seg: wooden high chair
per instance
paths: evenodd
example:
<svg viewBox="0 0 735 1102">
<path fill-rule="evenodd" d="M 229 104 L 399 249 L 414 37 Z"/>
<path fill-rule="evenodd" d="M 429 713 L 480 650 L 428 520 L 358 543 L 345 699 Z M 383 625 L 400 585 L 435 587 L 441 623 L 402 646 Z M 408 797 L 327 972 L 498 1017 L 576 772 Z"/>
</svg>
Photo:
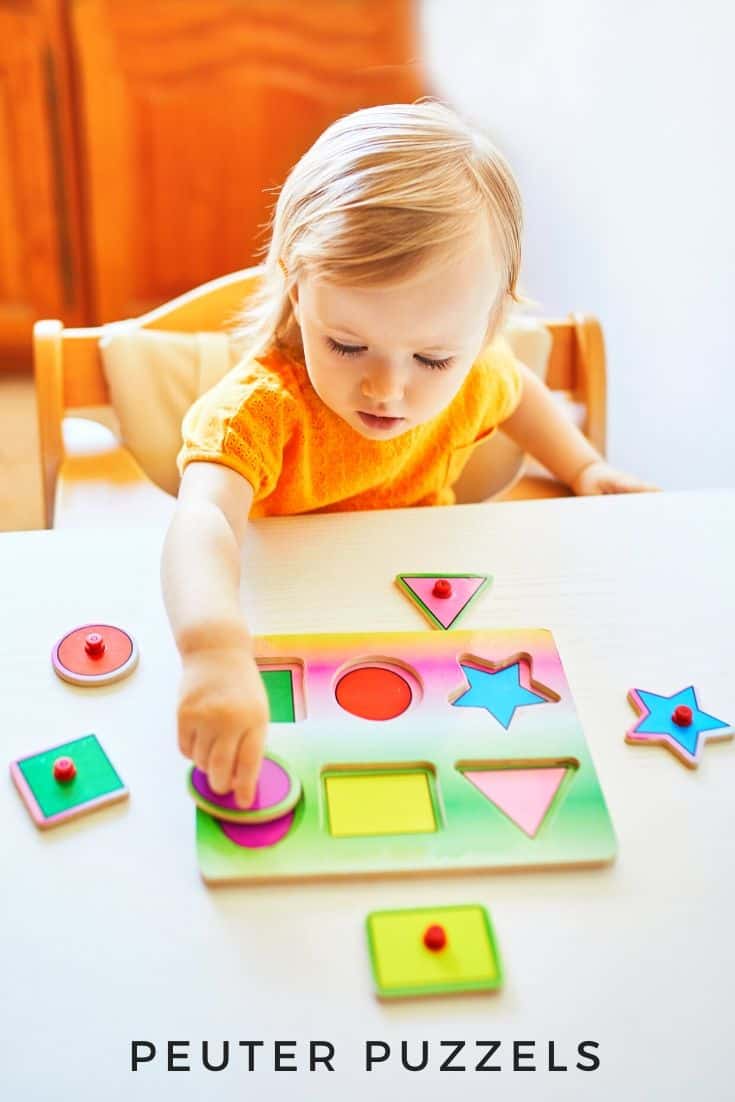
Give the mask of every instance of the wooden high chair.
<svg viewBox="0 0 735 1102">
<path fill-rule="evenodd" d="M 46 527 L 158 526 L 166 523 L 176 500 L 153 483 L 110 428 L 89 419 L 105 409 L 109 419 L 111 398 L 101 364 L 99 341 L 110 327 L 66 328 L 58 320 L 41 320 L 34 325 L 33 350 Z M 598 321 L 578 314 L 562 320 L 542 320 L 552 337 L 545 382 L 554 390 L 566 392 L 582 411 L 581 428 L 602 455 L 605 447 L 605 358 L 602 334 Z M 260 268 L 250 268 L 210 281 L 133 320 L 141 328 L 193 333 L 226 329 L 257 282 Z M 567 489 L 546 476 L 520 479 L 509 494 L 513 498 L 567 495 Z M 458 482 L 458 500 L 467 501 L 503 495 L 490 473 Z"/>
</svg>

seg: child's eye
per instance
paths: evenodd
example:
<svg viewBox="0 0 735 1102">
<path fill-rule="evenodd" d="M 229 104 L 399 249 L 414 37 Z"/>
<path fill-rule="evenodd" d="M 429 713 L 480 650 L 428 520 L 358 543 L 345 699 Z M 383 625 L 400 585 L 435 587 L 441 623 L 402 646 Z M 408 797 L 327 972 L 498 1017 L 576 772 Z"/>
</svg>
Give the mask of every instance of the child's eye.
<svg viewBox="0 0 735 1102">
<path fill-rule="evenodd" d="M 446 369 L 452 361 L 453 357 L 449 357 L 440 360 L 436 360 L 424 357 L 417 354 L 416 359 L 429 368 L 441 370 Z"/>
<path fill-rule="evenodd" d="M 332 351 L 342 356 L 353 357 L 358 355 L 365 349 L 361 346 L 353 346 L 341 344 L 330 337 L 327 337 L 327 342 Z"/>
<path fill-rule="evenodd" d="M 352 357 L 358 356 L 362 352 L 366 350 L 365 346 L 354 346 L 348 345 L 338 342 L 331 337 L 327 337 L 327 344 L 332 351 L 341 356 Z M 448 357 L 444 359 L 431 359 L 415 353 L 415 358 L 423 365 L 432 369 L 442 370 L 447 368 L 452 361 L 453 357 Z"/>
</svg>

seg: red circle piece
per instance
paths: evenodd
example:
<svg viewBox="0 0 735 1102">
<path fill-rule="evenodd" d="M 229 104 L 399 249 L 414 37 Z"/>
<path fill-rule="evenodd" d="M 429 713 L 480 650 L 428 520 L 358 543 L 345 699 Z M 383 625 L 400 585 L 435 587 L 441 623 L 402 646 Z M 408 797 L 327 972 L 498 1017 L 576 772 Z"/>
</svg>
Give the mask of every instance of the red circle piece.
<svg viewBox="0 0 735 1102">
<path fill-rule="evenodd" d="M 672 719 L 674 723 L 681 727 L 686 727 L 692 725 L 693 716 L 692 709 L 686 705 L 677 705 L 672 715 Z"/>
<path fill-rule="evenodd" d="M 396 670 L 372 665 L 365 665 L 348 671 L 340 678 L 335 691 L 337 701 L 343 709 L 361 718 L 384 721 L 395 718 L 407 710 L 412 700 L 412 690 L 407 680 Z"/>
<path fill-rule="evenodd" d="M 129 635 L 121 629 L 110 625 L 93 624 L 81 627 L 67 634 L 58 645 L 57 654 L 59 665 L 74 675 L 90 676 L 112 673 L 125 665 L 130 659 L 133 653 L 133 642 Z M 90 654 L 87 648 L 88 641 L 92 636 L 101 638 L 104 650 L 99 654 L 93 639 L 96 654 Z"/>
<path fill-rule="evenodd" d="M 76 775 L 77 771 L 73 759 L 67 756 L 61 756 L 54 761 L 53 766 L 53 775 L 56 780 L 62 783 L 70 782 Z"/>
<path fill-rule="evenodd" d="M 440 925 L 431 925 L 426 930 L 423 936 L 423 942 L 426 948 L 434 952 L 440 951 L 447 945 L 447 936 L 444 927 Z"/>
<path fill-rule="evenodd" d="M 446 579 L 437 579 L 433 587 L 432 594 L 435 597 L 441 599 L 446 599 L 452 596 L 453 590 L 450 582 Z"/>
</svg>

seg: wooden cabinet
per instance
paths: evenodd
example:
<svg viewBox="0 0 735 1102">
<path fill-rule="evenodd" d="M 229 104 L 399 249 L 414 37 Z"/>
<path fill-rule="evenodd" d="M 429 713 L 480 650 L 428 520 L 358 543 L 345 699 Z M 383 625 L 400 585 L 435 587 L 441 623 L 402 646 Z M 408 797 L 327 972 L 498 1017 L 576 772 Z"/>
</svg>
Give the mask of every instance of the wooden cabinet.
<svg viewBox="0 0 735 1102">
<path fill-rule="evenodd" d="M 32 322 L 41 316 L 58 317 L 66 324 L 96 324 L 140 313 L 203 281 L 253 263 L 264 238 L 275 189 L 298 157 L 331 120 L 356 108 L 383 102 L 412 100 L 428 91 L 417 60 L 420 53 L 417 4 L 410 0 L 171 0 L 158 4 L 144 0 L 51 0 L 0 5 L 0 322 L 0 356 L 28 345 Z"/>
<path fill-rule="evenodd" d="M 68 64 L 59 4 L 1 2 L 0 7 L 0 364 L 11 367 L 28 360 L 31 326 L 38 316 L 61 317 L 68 324 L 79 324 L 88 315 L 89 305 L 84 285 L 77 162 L 75 155 Z"/>
</svg>

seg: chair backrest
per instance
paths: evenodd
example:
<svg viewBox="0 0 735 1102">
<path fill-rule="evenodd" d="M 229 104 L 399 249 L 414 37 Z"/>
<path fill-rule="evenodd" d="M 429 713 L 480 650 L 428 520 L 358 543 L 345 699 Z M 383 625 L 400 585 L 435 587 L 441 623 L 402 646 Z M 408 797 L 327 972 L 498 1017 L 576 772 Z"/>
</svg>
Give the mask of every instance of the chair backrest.
<svg viewBox="0 0 735 1102">
<path fill-rule="evenodd" d="M 106 331 L 105 327 L 67 328 L 58 320 L 40 320 L 33 327 L 33 348 L 42 477 L 46 523 L 51 524 L 56 483 L 63 456 L 62 420 L 67 411 L 110 404 L 110 396 L 102 366 L 98 342 Z M 580 315 L 572 315 L 564 320 L 542 319 L 551 333 L 552 339 L 546 382 L 553 389 L 566 391 L 585 407 L 584 432 L 602 454 L 605 448 L 605 408 L 606 396 L 604 343 L 600 326 L 596 319 Z M 205 283 L 133 320 L 142 328 L 186 332 L 226 330 L 235 315 L 257 284 L 261 269 L 254 266 Z"/>
<path fill-rule="evenodd" d="M 63 455 L 62 419 L 68 411 L 109 404 L 110 396 L 99 351 L 99 341 L 106 331 L 105 327 L 65 328 L 58 320 L 40 320 L 33 327 L 33 354 L 45 516 L 47 525 L 51 525 L 56 484 Z M 209 281 L 135 319 L 141 328 L 191 332 L 225 329 L 256 285 L 261 268 L 252 267 Z"/>
</svg>

